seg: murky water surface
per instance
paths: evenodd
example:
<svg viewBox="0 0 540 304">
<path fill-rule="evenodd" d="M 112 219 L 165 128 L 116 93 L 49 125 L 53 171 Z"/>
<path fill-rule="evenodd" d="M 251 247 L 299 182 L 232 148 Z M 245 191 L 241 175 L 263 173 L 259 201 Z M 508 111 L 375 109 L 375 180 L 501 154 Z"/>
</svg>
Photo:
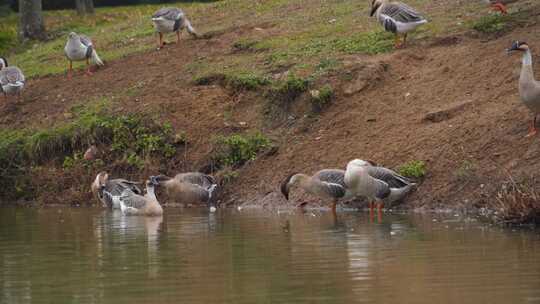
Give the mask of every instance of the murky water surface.
<svg viewBox="0 0 540 304">
<path fill-rule="evenodd" d="M 0 208 L 0 303 L 431 303 L 540 303 L 540 235 L 538 231 L 506 230 L 481 224 L 473 220 L 454 218 L 448 219 L 414 215 L 385 215 L 381 223 L 371 221 L 366 213 L 344 213 L 334 218 L 331 213 L 282 213 L 259 211 L 222 210 L 210 215 L 204 210 L 167 209 L 164 218 L 124 217 L 114 212 L 90 209 L 30 209 Z"/>
</svg>

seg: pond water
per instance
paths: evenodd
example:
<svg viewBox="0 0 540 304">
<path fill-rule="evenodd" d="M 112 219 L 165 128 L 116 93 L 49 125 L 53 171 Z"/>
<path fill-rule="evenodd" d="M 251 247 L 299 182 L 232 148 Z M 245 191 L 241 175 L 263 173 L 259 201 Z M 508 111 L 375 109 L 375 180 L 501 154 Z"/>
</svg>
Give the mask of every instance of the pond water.
<svg viewBox="0 0 540 304">
<path fill-rule="evenodd" d="M 214 215 L 202 210 L 166 209 L 165 215 L 159 218 L 125 217 L 115 212 L 96 209 L 45 209 L 0 208 L 0 303 L 439 303 L 540 303 L 540 234 L 536 231 L 502 229 L 464 218 L 449 218 L 414 215 L 384 215 L 382 221 L 373 220 L 365 213 L 339 213 L 336 218 L 329 212 L 281 213 L 258 210 L 219 210 Z"/>
</svg>

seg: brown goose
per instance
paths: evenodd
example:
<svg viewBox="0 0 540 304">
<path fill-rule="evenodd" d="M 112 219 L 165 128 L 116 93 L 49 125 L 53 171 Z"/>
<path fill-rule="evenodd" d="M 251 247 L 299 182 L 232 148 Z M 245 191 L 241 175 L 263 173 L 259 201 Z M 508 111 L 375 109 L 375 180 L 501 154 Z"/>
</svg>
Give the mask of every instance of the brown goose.
<svg viewBox="0 0 540 304">
<path fill-rule="evenodd" d="M 133 215 L 154 216 L 158 216 L 163 214 L 163 210 L 156 197 L 154 190 L 156 184 L 149 180 L 146 180 L 146 194 L 142 195 L 135 193 L 129 188 L 124 190 L 118 199 L 120 204 L 120 209 L 124 215 Z"/>
<path fill-rule="evenodd" d="M 215 195 L 214 193 L 217 187 L 217 184 L 212 176 L 197 172 L 190 172 L 178 174 L 173 178 L 164 175 L 152 176 L 150 178 L 155 184 L 164 187 L 169 197 L 173 200 L 185 204 L 198 204 L 203 203 L 207 204 L 211 212 L 216 211 L 215 199 Z"/>
</svg>

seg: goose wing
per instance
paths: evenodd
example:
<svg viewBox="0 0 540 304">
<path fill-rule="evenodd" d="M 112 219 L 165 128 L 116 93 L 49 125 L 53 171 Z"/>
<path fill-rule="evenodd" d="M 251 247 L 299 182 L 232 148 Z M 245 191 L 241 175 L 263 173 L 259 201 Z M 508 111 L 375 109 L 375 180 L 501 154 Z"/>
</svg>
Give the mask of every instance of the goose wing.
<svg viewBox="0 0 540 304">
<path fill-rule="evenodd" d="M 87 47 L 92 46 L 93 44 L 90 38 L 87 36 L 80 34 L 79 33 L 80 40 L 83 45 Z"/>
<path fill-rule="evenodd" d="M 0 72 L 0 84 L 2 85 L 13 84 L 17 82 L 24 82 L 25 78 L 21 70 L 18 68 L 14 66 L 10 66 L 10 67 L 3 68 Z"/>
<path fill-rule="evenodd" d="M 415 22 L 420 21 L 425 19 L 421 14 L 411 7 L 403 3 L 398 2 L 385 3 L 381 9 L 380 15 L 385 15 L 391 18 L 396 21 L 404 23 Z"/>
<path fill-rule="evenodd" d="M 211 186 L 216 184 L 215 180 L 212 176 L 208 175 L 198 172 L 188 172 L 190 173 L 185 173 L 177 174 L 175 177 L 178 181 L 183 182 L 189 183 L 200 186 L 201 187 L 205 189 L 209 189 Z"/>
<path fill-rule="evenodd" d="M 146 200 L 143 196 L 136 194 L 132 191 L 129 189 L 125 189 L 122 193 L 119 199 L 124 206 L 128 208 L 140 209 L 146 205 Z"/>
<path fill-rule="evenodd" d="M 346 188 L 344 180 L 344 176 L 345 172 L 344 170 L 334 169 L 326 169 L 317 172 L 313 177 L 320 181 L 321 189 L 325 192 L 332 197 L 339 198 L 345 196 Z"/>
<path fill-rule="evenodd" d="M 407 178 L 398 174 L 393 170 L 382 167 L 367 166 L 367 173 L 372 177 L 387 183 L 388 186 L 392 188 L 401 188 L 411 184 L 411 181 Z"/>
<path fill-rule="evenodd" d="M 168 7 L 170 8 L 162 8 L 155 12 L 152 18 L 161 18 L 174 21 L 174 20 L 178 20 L 184 15 L 183 11 L 177 8 L 172 8 Z"/>
</svg>

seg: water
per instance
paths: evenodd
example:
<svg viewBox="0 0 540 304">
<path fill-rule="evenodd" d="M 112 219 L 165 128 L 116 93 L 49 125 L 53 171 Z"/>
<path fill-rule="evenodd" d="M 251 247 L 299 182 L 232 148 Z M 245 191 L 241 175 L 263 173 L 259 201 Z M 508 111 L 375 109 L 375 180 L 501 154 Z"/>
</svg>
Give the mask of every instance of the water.
<svg viewBox="0 0 540 304">
<path fill-rule="evenodd" d="M 540 303 L 540 235 L 537 231 L 507 230 L 457 218 L 445 219 L 414 215 L 385 215 L 381 223 L 372 222 L 366 213 L 339 214 L 335 219 L 331 213 L 279 214 L 274 212 L 222 210 L 210 215 L 204 210 L 167 209 L 164 218 L 124 217 L 117 213 L 94 209 L 26 209 L 4 208 L 0 210 L 0 303 L 431 303 Z"/>
</svg>

